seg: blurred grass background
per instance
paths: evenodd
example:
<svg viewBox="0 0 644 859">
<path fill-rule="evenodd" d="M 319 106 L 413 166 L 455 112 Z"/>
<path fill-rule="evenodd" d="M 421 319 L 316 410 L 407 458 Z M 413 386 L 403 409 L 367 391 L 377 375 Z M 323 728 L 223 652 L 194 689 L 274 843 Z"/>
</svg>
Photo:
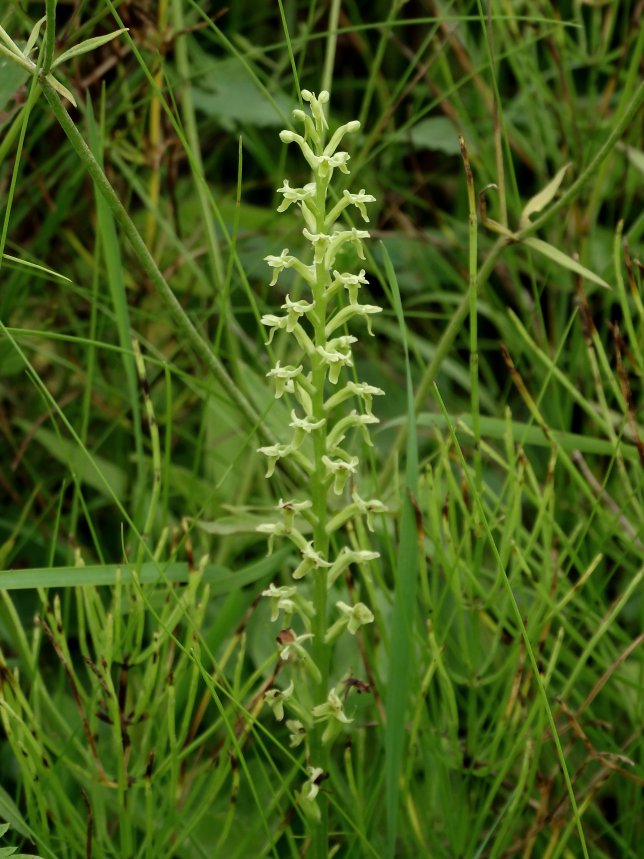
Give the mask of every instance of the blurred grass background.
<svg viewBox="0 0 644 859">
<path fill-rule="evenodd" d="M 641 289 L 642 187 L 642 5 L 637 2 L 370 2 L 198 3 L 192 0 L 84 0 L 57 3 L 56 51 L 124 26 L 129 32 L 57 70 L 79 105 L 69 111 L 187 315 L 225 368 L 228 382 L 209 372 L 175 322 L 43 97 L 30 101 L 28 76 L 0 55 L 0 179 L 4 244 L 0 288 L 0 548 L 0 595 L 0 815 L 45 856 L 85 857 L 90 830 L 93 856 L 302 856 L 308 842 L 291 794 L 300 770 L 270 719 L 253 722 L 271 667 L 273 634 L 256 599 L 261 585 L 284 569 L 284 553 L 261 563 L 266 547 L 253 529 L 273 502 L 257 449 L 262 426 L 278 436 L 287 412 L 263 378 L 270 365 L 258 316 L 282 304 L 284 291 L 269 288 L 264 255 L 302 247 L 297 219 L 274 214 L 281 180 L 309 181 L 277 138 L 297 103 L 297 87 L 330 88 L 335 122 L 360 118 L 363 132 L 351 151 L 352 185 L 374 194 L 368 274 L 372 299 L 386 309 L 358 350 L 359 377 L 385 389 L 370 467 L 371 490 L 397 511 L 407 409 L 403 346 L 380 241 L 392 260 L 401 294 L 417 410 L 422 538 L 417 625 L 409 640 L 413 662 L 406 706 L 396 856 L 637 856 L 642 837 L 642 662 L 644 312 Z M 378 699 L 387 689 L 397 518 L 380 525 L 383 565 L 374 575 L 379 630 L 362 657 L 376 691 L 337 764 L 333 836 L 342 856 L 386 856 L 383 745 Z M 507 573 L 547 690 L 574 790 L 587 846 L 581 844 L 548 725 L 501 571 Z M 478 210 L 477 385 L 472 386 L 468 276 L 468 193 L 458 137 L 466 140 Z M 207 552 L 208 567 L 187 589 L 145 583 L 140 591 L 118 582 L 116 564 L 137 559 L 142 534 L 166 577 L 187 580 Z M 573 193 L 535 232 L 548 249 L 513 240 L 525 205 L 569 162 L 559 193 Z M 22 45 L 45 5 L 5 0 L 0 24 Z M 159 438 L 158 449 L 146 423 L 131 338 L 140 341 Z M 71 588 L 61 569 L 86 564 L 84 588 Z M 281 475 L 284 497 L 294 494 L 293 476 Z M 29 589 L 18 571 L 35 570 Z M 289 358 L 276 340 L 273 357 Z"/>
</svg>

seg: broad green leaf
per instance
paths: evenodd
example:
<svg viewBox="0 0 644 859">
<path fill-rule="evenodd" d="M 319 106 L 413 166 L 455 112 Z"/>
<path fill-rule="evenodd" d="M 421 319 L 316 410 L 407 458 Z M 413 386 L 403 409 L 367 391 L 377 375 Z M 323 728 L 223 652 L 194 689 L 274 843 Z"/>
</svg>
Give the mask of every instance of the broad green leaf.
<svg viewBox="0 0 644 859">
<path fill-rule="evenodd" d="M 22 68 L 5 56 L 0 54 L 0 128 L 10 118 L 14 115 L 16 105 L 11 103 L 27 78 L 26 70 Z"/>
<path fill-rule="evenodd" d="M 562 252 L 555 247 L 542 240 L 533 237 L 522 239 L 522 243 L 529 246 L 534 250 L 550 259 L 557 264 L 593 282 L 606 289 L 611 289 L 609 284 L 593 272 L 588 269 L 572 258 Z"/>
<path fill-rule="evenodd" d="M 78 44 L 64 52 L 56 58 L 52 65 L 52 70 L 61 64 L 72 58 L 94 50 L 111 41 L 123 33 L 129 28 L 121 28 L 108 34 L 88 39 Z"/>
<path fill-rule="evenodd" d="M 133 580 L 133 567 L 128 565 L 106 564 L 104 565 L 68 566 L 0 571 L 0 588 L 8 590 L 24 590 L 42 587 L 52 587 L 61 588 L 87 586 L 113 586 L 119 573 L 122 584 L 131 584 Z M 144 584 L 154 584 L 166 580 L 174 583 L 188 581 L 190 573 L 187 563 L 176 563 L 166 564 L 143 563 L 139 573 L 139 583 Z M 210 581 L 213 577 L 230 576 L 230 572 L 223 567 L 209 565 L 204 572 L 204 581 Z"/>
<path fill-rule="evenodd" d="M 39 856 L 18 853 L 16 852 L 18 848 L 14 846 L 5 846 L 0 848 L 0 859 L 30 859 L 43 859 Z M 0 825 L 0 839 L 7 834 L 11 825 L 22 835 L 26 837 L 30 835 L 26 824 L 19 826 L 12 822 Z M 6 797 L 11 806 L 15 807 L 18 821 L 23 821 L 19 813 L 12 800 L 9 799 L 8 795 L 0 786 L 0 815 L 3 815 L 4 805 L 4 797 Z"/>
<path fill-rule="evenodd" d="M 551 202 L 556 194 L 571 163 L 569 162 L 560 169 L 552 180 L 537 194 L 530 199 L 524 208 L 520 218 L 520 227 L 522 228 L 528 225 L 530 221 L 530 216 L 540 211 Z"/>
<path fill-rule="evenodd" d="M 44 427 L 40 427 L 33 436 L 34 440 L 41 444 L 54 458 L 68 468 L 82 482 L 111 499 L 115 496 L 121 499 L 125 491 L 127 480 L 125 472 L 109 460 L 81 449 L 75 441 L 60 437 L 54 432 Z M 28 421 L 19 420 L 15 422 L 28 432 L 30 425 Z"/>
<path fill-rule="evenodd" d="M 0 785 L 0 815 L 11 822 L 4 824 L 0 824 L 0 838 L 6 835 L 12 825 L 21 836 L 28 837 L 31 835 L 27 826 L 14 803 L 4 789 Z M 12 859 L 42 859 L 42 857 L 31 854 L 19 854 L 16 852 L 18 848 L 14 846 L 0 847 L 0 859 L 4 857 L 12 857 Z M 6 813 L 6 809 L 9 809 L 9 814 Z M 16 819 L 10 819 L 10 816 Z"/>
<path fill-rule="evenodd" d="M 442 116 L 428 118 L 413 126 L 409 132 L 409 137 L 413 145 L 418 149 L 426 149 L 443 152 L 448 155 L 457 155 L 459 151 L 458 133 L 451 121 Z"/>
<path fill-rule="evenodd" d="M 457 129 L 450 120 L 442 116 L 426 118 L 409 129 L 400 130 L 386 136 L 387 143 L 406 143 L 411 142 L 417 150 L 431 150 L 443 152 L 447 155 L 456 155 L 460 152 Z"/>
<path fill-rule="evenodd" d="M 193 98 L 195 107 L 212 117 L 224 128 L 231 131 L 241 124 L 259 127 L 280 126 L 284 123 L 278 110 L 268 102 L 265 96 L 252 79 L 243 64 L 237 58 L 228 58 L 224 60 L 209 60 L 202 65 L 207 71 L 193 87 Z M 278 108 L 287 114 L 292 104 L 282 93 L 277 93 L 274 98 Z"/>
</svg>

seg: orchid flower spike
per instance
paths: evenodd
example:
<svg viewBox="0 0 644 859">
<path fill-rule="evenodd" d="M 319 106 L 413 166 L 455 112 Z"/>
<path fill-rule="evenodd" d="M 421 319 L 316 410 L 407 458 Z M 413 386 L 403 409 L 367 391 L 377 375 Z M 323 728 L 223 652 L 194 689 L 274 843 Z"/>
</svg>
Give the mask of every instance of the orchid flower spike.
<svg viewBox="0 0 644 859">
<path fill-rule="evenodd" d="M 291 393 L 290 420 L 279 403 L 275 409 L 292 438 L 258 448 L 268 459 L 267 477 L 271 476 L 280 460 L 290 458 L 295 467 L 293 475 L 310 493 L 310 501 L 279 500 L 277 521 L 266 522 L 256 529 L 268 537 L 269 553 L 276 538 L 286 537 L 300 552 L 288 586 L 272 583 L 261 594 L 269 600 L 271 620 L 285 619 L 277 640 L 280 663 L 291 661 L 289 668 L 299 677 L 302 668 L 316 684 L 300 701 L 288 690 L 269 690 L 264 696 L 279 722 L 284 718 L 284 701 L 295 718 L 286 722 L 292 749 L 306 743 L 309 779 L 299 793 L 299 807 L 307 817 L 319 821 L 318 793 L 326 772 L 310 760 L 320 740 L 327 745 L 353 720 L 345 713 L 339 689 L 323 688 L 317 645 L 329 648 L 343 632 L 355 636 L 360 628 L 374 622 L 374 614 L 365 603 L 334 601 L 339 614 L 329 627 L 326 604 L 320 589 L 330 589 L 351 564 L 359 567 L 368 582 L 367 564 L 380 556 L 367 545 L 353 542 L 374 529 L 374 517 L 387 509 L 377 498 L 365 502 L 357 493 L 360 465 L 353 438 L 358 432 L 371 445 L 370 428 L 379 421 L 372 411 L 373 398 L 384 393 L 379 387 L 355 379 L 353 347 L 359 340 L 351 331 L 358 316 L 364 320 L 368 333 L 381 308 L 363 295 L 369 286 L 365 267 L 358 268 L 355 260 L 366 260 L 364 244 L 371 234 L 354 226 L 354 221 L 370 222 L 370 205 L 377 199 L 364 188 L 357 190 L 330 187 L 338 173 L 350 174 L 351 155 L 341 147 L 345 138 L 361 129 L 356 119 L 331 128 L 327 115 L 329 93 L 304 90 L 300 93 L 305 106 L 292 112 L 299 131 L 287 129 L 280 132 L 282 142 L 296 145 L 312 174 L 311 181 L 295 188 L 286 178 L 277 190 L 281 198 L 277 211 L 298 218 L 308 251 L 301 259 L 287 248 L 265 257 L 274 287 L 283 271 L 293 269 L 293 286 L 280 299 L 282 314 L 266 313 L 260 319 L 268 330 L 268 345 L 280 331 L 280 361 L 267 373 L 278 400 Z M 366 518 L 366 528 L 357 527 L 350 545 L 337 552 L 335 534 L 350 521 Z M 310 602 L 300 592 L 308 589 L 316 598 Z M 289 624 L 295 616 L 302 628 L 293 630 Z M 361 594 L 365 592 L 359 580 L 355 589 Z M 291 350 L 283 341 L 291 335 Z"/>
</svg>

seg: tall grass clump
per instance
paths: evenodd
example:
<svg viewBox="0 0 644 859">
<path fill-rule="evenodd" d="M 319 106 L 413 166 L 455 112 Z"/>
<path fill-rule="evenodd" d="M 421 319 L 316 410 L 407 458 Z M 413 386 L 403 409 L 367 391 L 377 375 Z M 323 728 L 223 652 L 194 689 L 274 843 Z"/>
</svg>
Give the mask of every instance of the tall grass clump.
<svg viewBox="0 0 644 859">
<path fill-rule="evenodd" d="M 595 3 L 411 2 L 250 3 L 5 0 L 0 12 L 0 853 L 67 859 L 307 857 L 473 859 L 639 858 L 643 837 L 644 471 L 641 126 L 643 33 L 637 0 Z"/>
</svg>

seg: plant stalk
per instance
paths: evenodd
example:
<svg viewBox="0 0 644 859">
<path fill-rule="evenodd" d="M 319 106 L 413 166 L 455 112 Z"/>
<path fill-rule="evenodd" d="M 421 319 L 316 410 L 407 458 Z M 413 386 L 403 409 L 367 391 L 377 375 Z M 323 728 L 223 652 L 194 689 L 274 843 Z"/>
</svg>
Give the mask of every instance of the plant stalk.
<svg viewBox="0 0 644 859">
<path fill-rule="evenodd" d="M 326 454 L 328 429 L 326 422 L 313 433 L 314 455 L 314 469 L 311 479 L 311 494 L 315 519 L 314 534 L 314 549 L 324 558 L 328 557 L 329 537 L 327 530 L 329 481 L 322 458 Z M 314 593 L 315 615 L 313 625 L 314 636 L 312 650 L 313 659 L 320 672 L 320 680 L 315 691 L 315 705 L 323 704 L 328 694 L 329 664 L 329 647 L 325 641 L 327 626 L 327 570 L 322 568 L 314 570 L 315 580 Z M 327 300 L 325 293 L 330 281 L 324 261 L 316 265 L 316 281 L 312 288 L 315 307 L 314 338 L 315 346 L 324 347 L 327 339 L 325 332 L 327 309 Z M 317 421 L 325 418 L 324 400 L 326 369 L 322 356 L 313 355 L 312 381 L 315 391 L 313 397 L 313 418 Z M 321 819 L 313 834 L 313 859 L 328 859 L 328 802 L 322 792 L 319 803 Z M 322 743 L 323 725 L 315 725 L 311 735 L 311 764 L 328 771 L 328 750 Z M 326 187 L 320 177 L 316 175 L 316 226 L 318 234 L 325 232 L 326 206 Z"/>
</svg>

